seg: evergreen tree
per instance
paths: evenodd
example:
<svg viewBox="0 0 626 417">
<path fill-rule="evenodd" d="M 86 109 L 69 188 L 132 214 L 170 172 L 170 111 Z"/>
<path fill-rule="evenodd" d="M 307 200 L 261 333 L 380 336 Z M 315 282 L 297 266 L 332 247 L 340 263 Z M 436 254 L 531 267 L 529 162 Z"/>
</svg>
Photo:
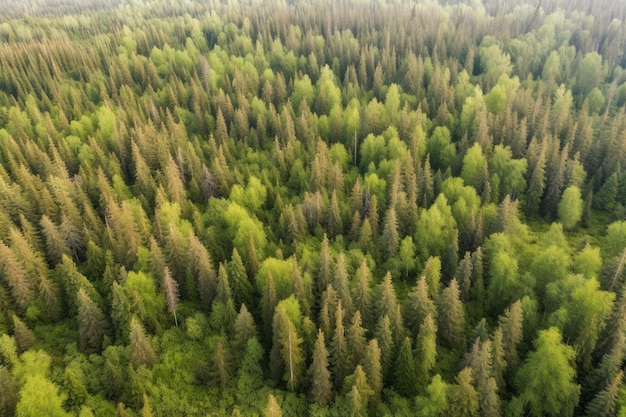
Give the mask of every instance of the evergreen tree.
<svg viewBox="0 0 626 417">
<path fill-rule="evenodd" d="M 326 407 L 330 402 L 332 398 L 332 389 L 331 376 L 328 367 L 328 352 L 325 345 L 324 336 L 323 332 L 319 329 L 313 352 L 313 359 L 308 371 L 311 382 L 310 394 L 314 402 L 321 407 Z"/>
<path fill-rule="evenodd" d="M 416 394 L 417 380 L 417 374 L 413 357 L 413 353 L 410 339 L 406 337 L 400 347 L 395 362 L 393 373 L 394 386 L 399 393 L 407 397 L 411 398 Z"/>
<path fill-rule="evenodd" d="M 152 347 L 150 341 L 146 335 L 142 325 L 134 316 L 130 323 L 130 334 L 129 338 L 130 342 L 131 362 L 134 367 L 138 368 L 141 366 L 146 366 L 147 368 L 151 368 L 158 361 Z"/>
<path fill-rule="evenodd" d="M 346 339 L 349 353 L 350 363 L 350 368 L 352 368 L 358 364 L 363 364 L 367 342 L 365 335 L 366 331 L 362 326 L 361 315 L 359 311 L 356 311 L 353 316 L 350 326 L 347 330 L 346 335 Z"/>
<path fill-rule="evenodd" d="M 418 373 L 422 381 L 426 381 L 429 379 L 431 371 L 434 367 L 436 363 L 437 351 L 437 343 L 436 338 L 437 334 L 437 330 L 435 322 L 431 314 L 426 316 L 420 328 L 416 341 L 416 353 Z"/>
<path fill-rule="evenodd" d="M 464 417 L 477 416 L 479 411 L 478 395 L 473 385 L 472 372 L 471 368 L 465 367 L 456 377 L 457 384 L 450 386 L 450 416 L 460 416 Z"/>
<path fill-rule="evenodd" d="M 168 309 L 169 312 L 174 316 L 176 327 L 178 327 L 178 323 L 176 313 L 177 308 L 179 299 L 178 287 L 178 283 L 174 280 L 168 267 L 165 267 L 164 271 L 162 275 L 162 289 L 166 297 Z"/>
<path fill-rule="evenodd" d="M 35 344 L 36 340 L 35 334 L 26 325 L 20 318 L 13 314 L 13 332 L 16 344 L 19 351 L 23 352 L 28 350 Z"/>
<path fill-rule="evenodd" d="M 234 346 L 239 352 L 243 352 L 245 349 L 249 340 L 257 336 L 257 331 L 253 316 L 248 310 L 245 304 L 242 304 L 234 324 Z"/>
<path fill-rule="evenodd" d="M 263 414 L 264 417 L 281 417 L 283 416 L 283 412 L 274 395 L 270 394 L 268 398 L 268 401 Z"/>
<path fill-rule="evenodd" d="M 363 362 L 363 368 L 366 374 L 369 384 L 373 391 L 373 401 L 375 405 L 380 401 L 380 397 L 383 387 L 383 378 L 381 360 L 381 351 L 378 345 L 378 340 L 375 338 L 370 340 L 367 346 Z"/>
<path fill-rule="evenodd" d="M 465 337 L 464 333 L 465 323 L 465 315 L 462 304 L 460 300 L 460 294 L 456 279 L 453 279 L 447 288 L 442 291 L 441 299 L 439 303 L 438 326 L 438 336 L 442 343 L 447 347 L 461 349 L 465 343 Z"/>
<path fill-rule="evenodd" d="M 106 322 L 105 317 L 101 310 L 89 297 L 82 287 L 78 292 L 78 316 L 80 344 L 82 349 L 89 351 L 93 351 L 100 352 L 106 331 Z"/>
<path fill-rule="evenodd" d="M 589 416 L 608 417 L 616 415 L 615 412 L 620 388 L 624 374 L 621 369 L 612 382 L 601 391 L 597 393 L 595 397 L 586 405 L 586 414 Z"/>
</svg>

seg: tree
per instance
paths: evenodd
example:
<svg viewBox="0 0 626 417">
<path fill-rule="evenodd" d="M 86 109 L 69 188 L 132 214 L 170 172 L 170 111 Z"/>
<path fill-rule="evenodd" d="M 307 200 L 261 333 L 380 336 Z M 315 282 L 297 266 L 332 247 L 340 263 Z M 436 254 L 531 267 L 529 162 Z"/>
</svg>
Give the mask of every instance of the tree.
<svg viewBox="0 0 626 417">
<path fill-rule="evenodd" d="M 363 361 L 363 367 L 370 385 L 373 391 L 373 400 L 375 404 L 380 400 L 380 396 L 383 386 L 383 378 L 381 362 L 381 351 L 378 345 L 378 340 L 375 338 L 368 343 Z"/>
<path fill-rule="evenodd" d="M 36 340 L 35 334 L 26 325 L 26 324 L 15 315 L 13 315 L 14 332 L 14 336 L 17 347 L 20 352 L 23 352 L 28 350 L 35 344 Z"/>
<path fill-rule="evenodd" d="M 163 273 L 162 278 L 162 289 L 166 297 L 167 302 L 168 310 L 174 317 L 176 327 L 178 327 L 176 312 L 179 299 L 178 284 L 173 278 L 170 271 L 169 267 L 166 266 Z"/>
<path fill-rule="evenodd" d="M 395 361 L 393 372 L 394 387 L 399 393 L 407 397 L 412 398 L 416 393 L 417 381 L 417 372 L 415 366 L 410 338 L 406 337 L 401 345 Z"/>
<path fill-rule="evenodd" d="M 18 392 L 18 384 L 12 376 L 8 369 L 4 366 L 0 366 L 0 384 L 3 388 L 0 392 L 0 414 L 10 416 L 11 414 L 12 416 L 19 399 Z"/>
<path fill-rule="evenodd" d="M 41 374 L 36 374 L 27 377 L 20 391 L 20 399 L 15 409 L 15 415 L 18 417 L 35 417 L 39 416 L 62 417 L 69 417 L 69 414 L 62 408 L 63 397 L 59 395 L 58 387 Z"/>
<path fill-rule="evenodd" d="M 80 343 L 83 350 L 99 352 L 101 350 L 107 326 L 105 317 L 101 310 L 91 299 L 87 294 L 84 289 L 80 288 L 78 292 L 78 311 L 79 333 Z"/>
<path fill-rule="evenodd" d="M 328 352 L 325 345 L 323 332 L 319 329 L 313 352 L 313 360 L 308 372 L 311 382 L 310 394 L 314 402 L 321 407 L 326 407 L 330 402 L 332 398 L 332 385 L 328 368 Z"/>
<path fill-rule="evenodd" d="M 449 387 L 450 407 L 451 416 L 468 417 L 477 416 L 479 410 L 478 395 L 473 385 L 472 369 L 465 367 L 456 377 L 456 384 Z"/>
<path fill-rule="evenodd" d="M 243 352 L 245 349 L 249 340 L 257 336 L 257 331 L 253 316 L 248 310 L 245 304 L 242 304 L 234 324 L 234 346 L 238 351 Z"/>
<path fill-rule="evenodd" d="M 399 246 L 398 224 L 394 207 L 391 207 L 388 211 L 385 219 L 381 241 L 384 255 L 387 260 L 395 256 Z"/>
<path fill-rule="evenodd" d="M 265 409 L 263 415 L 265 417 L 282 417 L 283 415 L 282 410 L 276 399 L 271 393 L 268 398 L 268 401 Z"/>
<path fill-rule="evenodd" d="M 583 203 L 580 189 L 576 186 L 571 186 L 566 188 L 557 207 L 558 217 L 564 229 L 569 230 L 573 229 L 581 219 L 583 210 Z"/>
<path fill-rule="evenodd" d="M 438 328 L 438 335 L 444 345 L 450 348 L 462 348 L 465 342 L 464 327 L 465 329 L 465 315 L 462 304 L 460 300 L 460 294 L 457 281 L 453 279 L 447 288 L 442 291 L 441 299 L 439 303 Z"/>
<path fill-rule="evenodd" d="M 142 325 L 134 316 L 131 320 L 130 329 L 130 335 L 129 339 L 130 341 L 131 361 L 132 365 L 136 368 L 143 366 L 150 368 L 158 361 L 152 347 L 150 341 L 146 335 Z"/>
<path fill-rule="evenodd" d="M 430 377 L 430 373 L 436 364 L 437 350 L 437 340 L 436 342 L 437 330 L 436 325 L 431 314 L 427 315 L 422 324 L 416 339 L 416 353 L 418 373 L 422 381 L 426 381 Z"/>
<path fill-rule="evenodd" d="M 518 300 L 505 310 L 504 314 L 498 318 L 499 326 L 502 330 L 502 338 L 504 353 L 504 358 L 509 368 L 514 369 L 518 366 L 519 361 L 517 349 L 517 345 L 521 342 L 523 334 L 522 330 L 523 320 L 523 316 L 522 303 Z"/>
<path fill-rule="evenodd" d="M 587 416 L 600 417 L 609 417 L 615 415 L 616 408 L 616 404 L 620 389 L 624 374 L 622 370 L 620 370 L 611 383 L 601 391 L 597 393 L 593 400 L 587 404 L 586 411 Z"/>
<path fill-rule="evenodd" d="M 572 365 L 575 355 L 574 350 L 562 342 L 561 335 L 557 328 L 552 327 L 546 330 L 540 331 L 538 336 L 533 343 L 535 350 L 531 352 L 517 374 L 517 384 L 521 393 L 521 399 L 529 405 L 530 409 L 534 415 L 563 416 L 572 416 L 579 399 L 580 387 L 575 381 L 576 372 Z"/>
</svg>

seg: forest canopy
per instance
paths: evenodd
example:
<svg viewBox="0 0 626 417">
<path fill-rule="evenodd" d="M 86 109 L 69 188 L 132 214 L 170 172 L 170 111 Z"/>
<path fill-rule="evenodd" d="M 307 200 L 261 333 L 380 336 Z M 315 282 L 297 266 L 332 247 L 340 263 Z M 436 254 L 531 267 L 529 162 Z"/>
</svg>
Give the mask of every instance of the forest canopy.
<svg viewBox="0 0 626 417">
<path fill-rule="evenodd" d="M 626 124 L 626 4 L 617 1 L 521 0 L 378 1 L 252 1 L 8 0 L 0 3 L 0 415 L 14 416 L 370 416 L 626 416 L 624 365 L 626 350 Z"/>
</svg>

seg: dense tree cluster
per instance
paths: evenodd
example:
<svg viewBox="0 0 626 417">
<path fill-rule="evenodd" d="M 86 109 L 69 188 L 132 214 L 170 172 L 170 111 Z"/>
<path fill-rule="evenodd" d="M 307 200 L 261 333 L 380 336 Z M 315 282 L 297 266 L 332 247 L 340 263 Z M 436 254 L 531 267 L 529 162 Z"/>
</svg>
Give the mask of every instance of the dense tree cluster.
<svg viewBox="0 0 626 417">
<path fill-rule="evenodd" d="M 0 415 L 33 416 L 283 416 L 625 416 L 626 390 L 623 381 L 626 337 L 626 174 L 626 6 L 613 1 L 506 1 L 287 2 L 268 0 L 241 2 L 112 1 L 56 2 L 11 0 L 0 5 Z"/>
</svg>

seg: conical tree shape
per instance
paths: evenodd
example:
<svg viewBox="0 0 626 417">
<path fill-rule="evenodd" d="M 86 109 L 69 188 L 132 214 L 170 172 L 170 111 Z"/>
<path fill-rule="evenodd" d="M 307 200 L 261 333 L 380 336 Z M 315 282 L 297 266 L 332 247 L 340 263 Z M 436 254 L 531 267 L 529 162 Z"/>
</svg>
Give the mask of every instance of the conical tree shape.
<svg viewBox="0 0 626 417">
<path fill-rule="evenodd" d="M 263 417 L 282 417 L 283 415 L 281 408 L 276 399 L 272 394 L 270 394 L 268 400 L 268 402 L 265 408 L 263 415 Z"/>
<path fill-rule="evenodd" d="M 616 404 L 624 374 L 622 370 L 620 370 L 611 383 L 601 391 L 597 393 L 591 402 L 589 402 L 586 408 L 586 414 L 590 417 L 610 417 L 615 416 Z"/>
<path fill-rule="evenodd" d="M 378 345 L 378 340 L 375 338 L 368 343 L 363 361 L 363 367 L 370 385 L 373 391 L 373 399 L 374 403 L 378 403 L 380 400 L 380 396 L 383 386 L 383 378 L 381 360 L 381 351 Z"/>
<path fill-rule="evenodd" d="M 410 339 L 406 337 L 401 345 L 394 365 L 393 374 L 394 386 L 398 393 L 410 398 L 414 397 L 416 394 L 417 382 L 417 374 L 413 357 L 413 353 Z"/>
<path fill-rule="evenodd" d="M 450 348 L 462 348 L 465 342 L 464 330 L 465 324 L 465 316 L 456 279 L 453 279 L 448 287 L 443 290 L 439 305 L 438 328 L 438 335 L 444 345 Z"/>
<path fill-rule="evenodd" d="M 169 269 L 169 267 L 165 267 L 163 274 L 162 281 L 162 289 L 166 297 L 168 311 L 174 316 L 176 328 L 178 324 L 176 313 L 179 297 L 178 284 L 173 278 Z"/>
<path fill-rule="evenodd" d="M 15 315 L 13 315 L 14 332 L 14 336 L 17 347 L 20 352 L 26 351 L 32 347 L 35 344 L 36 340 L 35 334 L 26 326 L 26 324 Z"/>
<path fill-rule="evenodd" d="M 78 292 L 78 311 L 79 333 L 81 348 L 85 350 L 99 352 L 102 347 L 102 343 L 104 338 L 106 327 L 106 322 L 105 317 L 100 309 L 89 297 L 82 287 Z"/>
<path fill-rule="evenodd" d="M 153 350 L 150 342 L 140 322 L 134 317 L 132 317 L 130 325 L 130 337 L 131 363 L 136 368 L 143 366 L 150 368 L 157 362 L 156 356 Z"/>
<path fill-rule="evenodd" d="M 243 352 L 247 345 L 248 340 L 257 336 L 257 331 L 253 316 L 248 310 L 245 304 L 242 304 L 234 325 L 234 345 L 237 350 Z"/>
<path fill-rule="evenodd" d="M 311 382 L 310 393 L 312 400 L 321 407 L 326 407 L 332 399 L 332 385 L 328 368 L 328 357 L 329 355 L 325 345 L 324 336 L 323 332 L 319 329 L 313 352 L 313 360 L 308 371 Z"/>
</svg>

